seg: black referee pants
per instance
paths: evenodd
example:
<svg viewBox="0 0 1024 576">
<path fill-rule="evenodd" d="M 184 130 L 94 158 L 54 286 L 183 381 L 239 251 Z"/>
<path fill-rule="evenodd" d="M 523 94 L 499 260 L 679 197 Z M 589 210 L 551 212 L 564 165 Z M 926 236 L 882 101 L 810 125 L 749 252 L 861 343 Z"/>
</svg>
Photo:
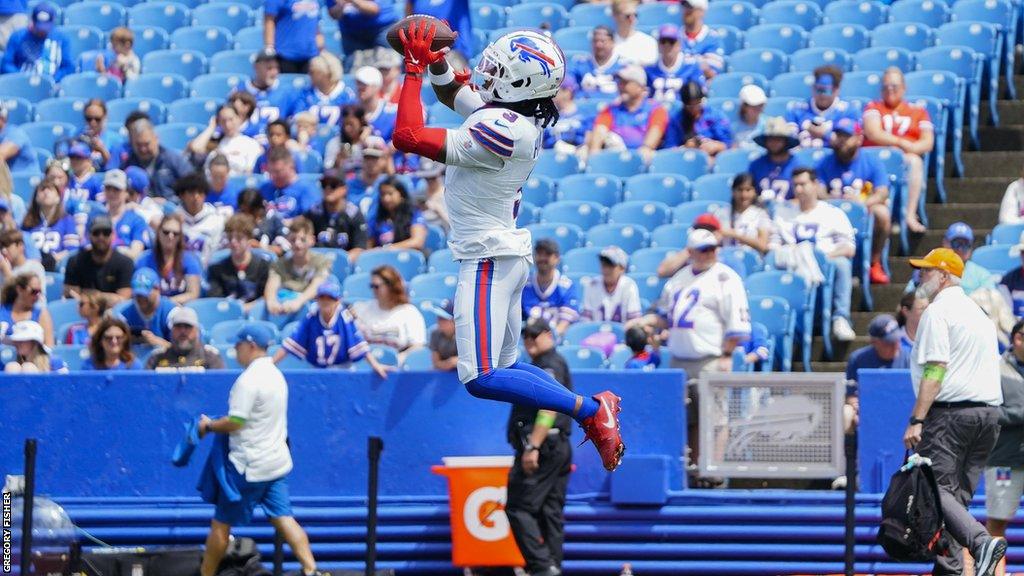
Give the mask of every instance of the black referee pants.
<svg viewBox="0 0 1024 576">
<path fill-rule="evenodd" d="M 553 566 L 560 568 L 563 560 L 564 522 L 563 513 L 571 464 L 571 447 L 567 438 L 558 436 L 547 439 L 540 449 L 538 470 L 528 476 L 523 472 L 521 464 L 522 452 L 517 450 L 514 464 L 509 474 L 507 498 L 505 510 L 517 545 L 527 563 L 526 568 L 529 573 L 540 572 Z"/>
</svg>

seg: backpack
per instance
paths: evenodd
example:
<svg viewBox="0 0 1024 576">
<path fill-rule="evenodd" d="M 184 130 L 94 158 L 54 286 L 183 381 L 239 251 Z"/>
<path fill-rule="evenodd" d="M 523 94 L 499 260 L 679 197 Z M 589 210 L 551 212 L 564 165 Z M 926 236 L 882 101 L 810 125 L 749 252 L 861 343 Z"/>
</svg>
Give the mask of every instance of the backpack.
<svg viewBox="0 0 1024 576">
<path fill-rule="evenodd" d="M 230 543 L 223 559 L 218 567 L 217 576 L 271 576 L 271 572 L 265 569 L 261 562 L 260 554 L 253 539 L 249 538 L 233 538 Z"/>
<path fill-rule="evenodd" d="M 906 463 L 892 477 L 882 502 L 882 522 L 876 539 L 891 559 L 901 562 L 933 562 L 938 555 L 948 555 L 949 542 L 945 530 L 938 487 L 929 460 L 915 454 L 905 459 Z"/>
</svg>

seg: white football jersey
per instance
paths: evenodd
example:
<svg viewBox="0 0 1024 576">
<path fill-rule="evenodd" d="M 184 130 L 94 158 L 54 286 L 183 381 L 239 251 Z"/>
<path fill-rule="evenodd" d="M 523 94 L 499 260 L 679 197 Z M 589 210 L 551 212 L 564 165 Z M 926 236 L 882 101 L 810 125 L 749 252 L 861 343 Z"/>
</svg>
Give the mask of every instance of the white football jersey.
<svg viewBox="0 0 1024 576">
<path fill-rule="evenodd" d="M 447 130 L 445 162 L 447 166 L 444 197 L 451 225 L 448 243 L 455 259 L 479 259 L 504 256 L 531 256 L 532 242 L 529 231 L 515 227 L 521 196 L 521 189 L 536 163 L 541 144 L 541 133 L 533 119 L 500 107 L 484 106 L 478 95 L 464 88 L 457 97 L 456 110 L 467 119 L 460 128 Z"/>
<path fill-rule="evenodd" d="M 618 322 L 623 323 L 641 316 L 642 311 L 638 287 L 633 279 L 623 275 L 619 280 L 614 290 L 610 293 L 606 291 L 603 279 L 599 276 L 589 277 L 584 284 L 583 293 L 582 317 L 587 320 Z"/>
<path fill-rule="evenodd" d="M 669 280 L 664 289 L 658 305 L 659 311 L 669 324 L 668 347 L 673 357 L 684 360 L 692 360 L 721 355 L 723 342 L 728 337 L 749 337 L 751 330 L 748 299 L 741 279 L 728 265 L 718 262 L 704 271 L 695 275 L 691 266 L 685 267 Z"/>
<path fill-rule="evenodd" d="M 847 215 L 841 209 L 826 202 L 818 202 L 815 208 L 803 213 L 797 204 L 780 204 L 776 209 L 774 234 L 770 242 L 771 246 L 791 245 L 806 241 L 810 241 L 825 254 L 830 254 L 841 246 L 855 246 L 855 231 L 851 224 Z"/>
</svg>

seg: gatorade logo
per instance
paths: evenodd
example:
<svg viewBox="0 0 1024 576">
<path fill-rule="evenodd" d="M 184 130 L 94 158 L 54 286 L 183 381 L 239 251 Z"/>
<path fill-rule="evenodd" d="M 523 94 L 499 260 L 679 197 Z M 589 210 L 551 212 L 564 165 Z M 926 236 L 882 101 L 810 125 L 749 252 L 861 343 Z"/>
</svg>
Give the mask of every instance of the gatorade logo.
<svg viewBox="0 0 1024 576">
<path fill-rule="evenodd" d="M 508 520 L 504 512 L 504 506 L 506 502 L 507 492 L 506 487 L 496 487 L 488 486 L 479 488 L 472 492 L 465 501 L 463 512 L 463 521 L 468 532 L 475 538 L 482 541 L 491 542 L 503 540 L 510 535 L 510 528 Z"/>
</svg>

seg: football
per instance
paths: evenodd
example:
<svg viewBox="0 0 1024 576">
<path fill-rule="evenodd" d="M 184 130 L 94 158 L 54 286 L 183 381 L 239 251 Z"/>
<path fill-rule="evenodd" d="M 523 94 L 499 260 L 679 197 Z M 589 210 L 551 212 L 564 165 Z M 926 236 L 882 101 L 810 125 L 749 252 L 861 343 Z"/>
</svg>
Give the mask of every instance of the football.
<svg viewBox="0 0 1024 576">
<path fill-rule="evenodd" d="M 417 23 L 417 27 L 420 21 L 427 20 L 427 30 L 431 24 L 436 25 L 436 32 L 431 47 L 435 51 L 445 47 L 451 47 L 455 41 L 455 34 L 447 23 L 440 19 L 429 15 L 421 15 L 413 14 L 402 19 L 395 23 L 387 32 L 387 40 L 391 47 L 400 54 L 404 54 L 404 48 L 399 37 L 399 30 L 408 30 L 410 23 Z"/>
</svg>

